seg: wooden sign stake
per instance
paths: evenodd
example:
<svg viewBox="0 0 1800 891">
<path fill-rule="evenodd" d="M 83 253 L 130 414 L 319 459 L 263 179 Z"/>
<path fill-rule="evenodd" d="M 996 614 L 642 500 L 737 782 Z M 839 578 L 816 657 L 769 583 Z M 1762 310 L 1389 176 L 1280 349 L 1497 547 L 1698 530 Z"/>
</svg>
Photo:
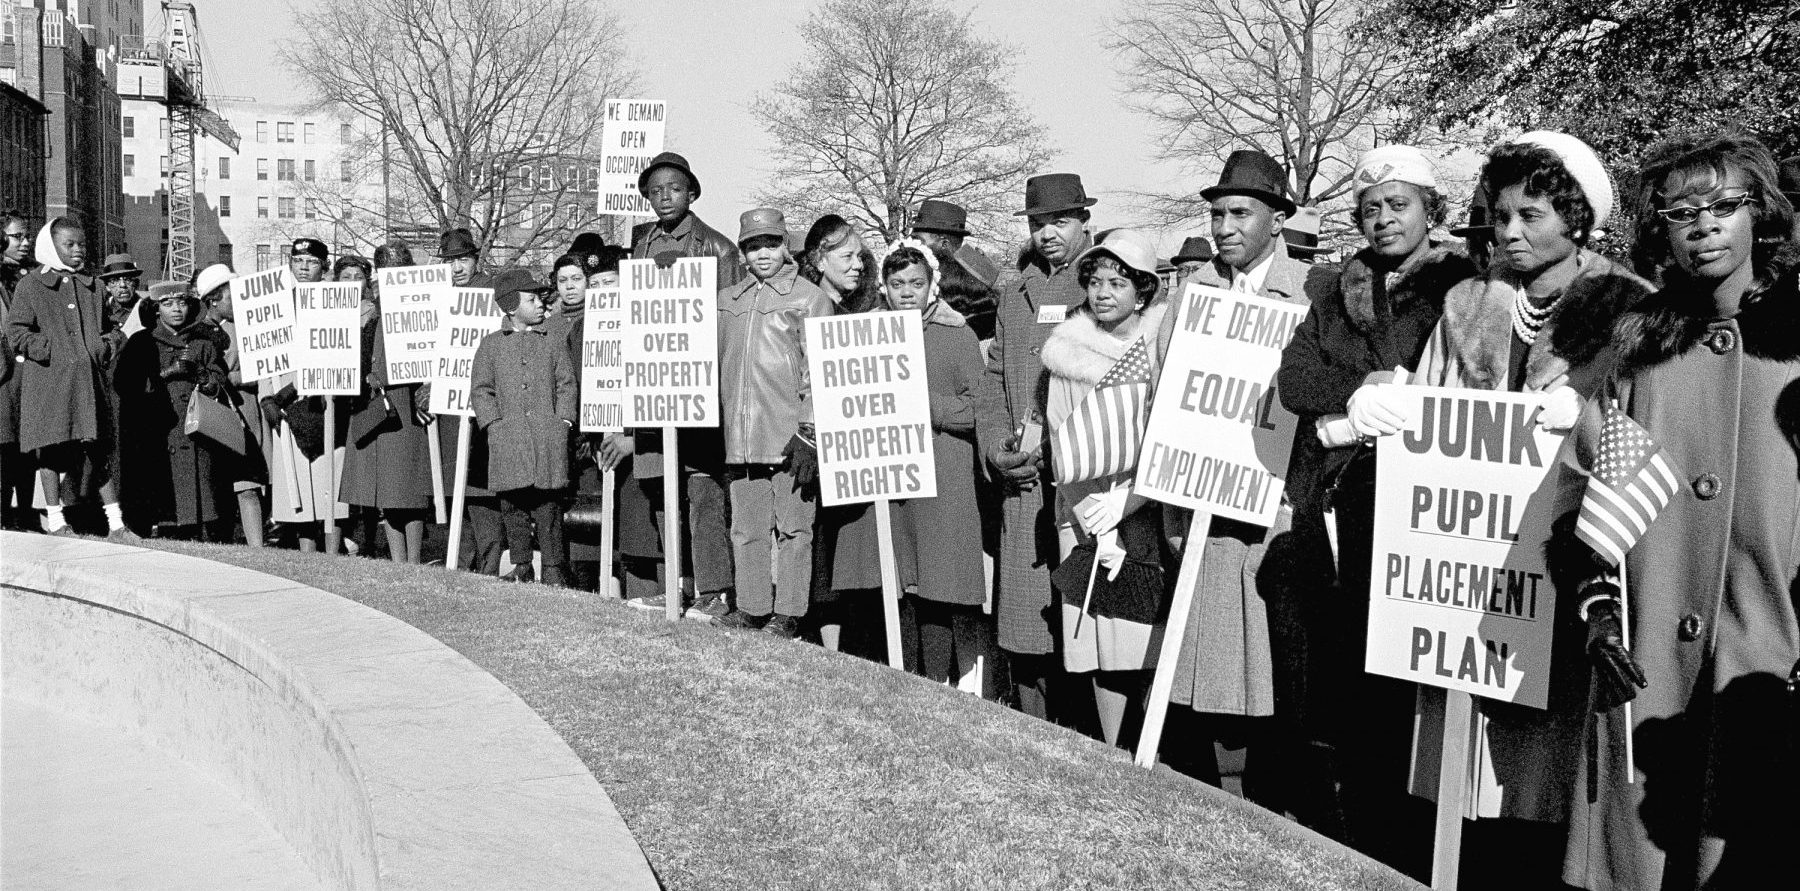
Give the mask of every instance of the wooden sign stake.
<svg viewBox="0 0 1800 891">
<path fill-rule="evenodd" d="M 1212 517 L 1211 512 L 1195 510 L 1192 516 L 1184 543 L 1182 560 L 1152 684 L 1145 706 L 1145 718 L 1134 760 L 1137 766 L 1147 769 L 1155 767 L 1176 669 L 1182 647 L 1194 592 L 1198 582 Z"/>
<path fill-rule="evenodd" d="M 459 416 L 458 433 L 452 483 L 446 563 L 446 568 L 458 569 L 466 499 L 466 482 L 469 470 L 471 427 L 472 419 L 468 416 Z M 472 570 L 479 572 L 481 567 L 475 566 Z"/>
<path fill-rule="evenodd" d="M 680 497 L 682 478 L 677 428 L 663 426 L 663 461 L 664 538 L 663 543 L 665 614 L 669 621 L 680 621 L 684 612 L 681 582 L 683 558 L 681 527 L 682 515 Z"/>
<path fill-rule="evenodd" d="M 880 499 L 873 502 L 877 523 L 878 549 L 888 664 L 894 669 L 904 670 L 899 613 L 899 602 L 900 590 L 892 532 L 891 503 L 889 499 Z"/>
</svg>

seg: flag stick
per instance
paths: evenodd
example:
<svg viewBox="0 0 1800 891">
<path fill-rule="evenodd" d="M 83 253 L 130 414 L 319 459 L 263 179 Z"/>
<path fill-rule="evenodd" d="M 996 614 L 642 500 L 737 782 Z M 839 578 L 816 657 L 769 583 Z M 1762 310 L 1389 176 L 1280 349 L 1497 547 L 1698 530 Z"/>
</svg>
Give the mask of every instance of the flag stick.
<svg viewBox="0 0 1800 891">
<path fill-rule="evenodd" d="M 470 459 L 471 417 L 459 416 L 456 446 L 455 462 L 453 471 L 446 562 L 446 568 L 458 569 L 466 499 L 466 484 Z M 472 566 L 472 571 L 481 572 L 480 566 Z"/>
<path fill-rule="evenodd" d="M 669 621 L 679 621 L 684 611 L 681 591 L 682 553 L 680 490 L 682 478 L 677 431 L 675 427 L 663 427 L 663 462 L 664 535 L 663 540 L 665 614 Z"/>
<path fill-rule="evenodd" d="M 889 499 L 879 499 L 874 502 L 877 523 L 878 549 L 884 618 L 886 633 L 888 664 L 894 669 L 904 670 L 899 613 L 899 586 L 892 532 L 891 507 Z"/>
<path fill-rule="evenodd" d="M 435 523 L 442 524 L 447 522 L 444 487 L 444 481 L 442 477 L 442 447 L 438 438 L 438 419 L 434 416 L 426 425 L 428 451 Z"/>
<path fill-rule="evenodd" d="M 1200 577 L 1206 541 L 1212 518 L 1210 511 L 1197 511 L 1193 513 L 1183 544 L 1183 556 L 1151 688 L 1145 703 L 1145 717 L 1134 761 L 1137 766 L 1150 770 L 1156 763 L 1177 665 L 1182 647 L 1194 593 Z"/>
<path fill-rule="evenodd" d="M 1093 536 L 1095 544 L 1094 556 L 1091 562 L 1083 603 L 1077 617 L 1077 621 L 1072 635 L 1073 639 L 1078 639 L 1087 613 L 1090 608 L 1094 589 L 1097 579 L 1097 572 L 1100 565 L 1098 536 Z"/>
<path fill-rule="evenodd" d="M 1636 780 L 1634 742 L 1634 725 L 1632 708 L 1633 702 L 1628 700 L 1623 706 L 1625 764 L 1627 784 L 1635 784 Z M 1619 576 L 1620 604 L 1619 608 L 1622 637 L 1622 643 L 1628 653 L 1631 647 L 1630 626 L 1627 591 L 1628 583 L 1627 559 L 1621 559 L 1618 566 Z"/>
</svg>

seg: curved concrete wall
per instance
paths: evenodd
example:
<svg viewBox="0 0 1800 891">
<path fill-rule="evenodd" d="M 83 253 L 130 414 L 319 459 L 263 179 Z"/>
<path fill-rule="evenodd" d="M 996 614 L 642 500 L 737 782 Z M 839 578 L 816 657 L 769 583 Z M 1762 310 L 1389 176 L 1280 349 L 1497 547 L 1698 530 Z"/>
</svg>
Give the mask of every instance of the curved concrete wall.
<svg viewBox="0 0 1800 891">
<path fill-rule="evenodd" d="M 6 695 L 139 735 L 232 787 L 281 834 L 328 888 L 657 888 L 655 877 L 600 785 L 552 729 L 502 684 L 436 640 L 385 614 L 292 581 L 199 559 L 100 541 L 6 533 L 0 539 L 0 668 Z"/>
</svg>

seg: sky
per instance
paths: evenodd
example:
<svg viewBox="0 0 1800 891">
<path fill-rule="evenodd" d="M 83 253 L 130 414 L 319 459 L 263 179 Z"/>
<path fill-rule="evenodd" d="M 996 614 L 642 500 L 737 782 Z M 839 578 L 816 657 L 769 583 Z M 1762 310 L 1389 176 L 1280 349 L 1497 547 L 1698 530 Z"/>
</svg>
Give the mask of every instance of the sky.
<svg viewBox="0 0 1800 891">
<path fill-rule="evenodd" d="M 747 110 L 755 97 L 783 79 L 805 52 L 796 28 L 817 0 L 764 0 L 758 4 L 727 0 L 615 0 L 643 86 L 638 97 L 669 101 L 668 147 L 686 154 L 704 183 L 704 193 L 694 210 L 723 230 L 749 206 L 772 166 L 767 154 L 770 142 Z M 1104 46 L 1105 27 L 1125 0 L 952 0 L 957 9 L 970 11 L 982 36 L 1003 39 L 1020 50 L 1015 86 L 1022 101 L 1044 127 L 1059 153 L 1048 172 L 1080 173 L 1089 194 L 1101 201 L 1094 209 L 1095 231 L 1136 222 L 1130 193 L 1164 188 L 1185 178 L 1176 166 L 1155 161 L 1151 123 L 1122 105 L 1113 55 Z M 278 61 L 279 46 L 294 33 L 291 8 L 308 0 L 194 0 L 211 69 L 207 74 L 209 92 L 272 104 L 297 104 L 308 100 Z M 146 0 L 146 30 L 155 33 L 161 21 L 159 0 Z M 1157 233 L 1165 253 L 1179 245 L 1183 231 Z M 1211 183 L 1187 176 L 1194 192 Z"/>
</svg>

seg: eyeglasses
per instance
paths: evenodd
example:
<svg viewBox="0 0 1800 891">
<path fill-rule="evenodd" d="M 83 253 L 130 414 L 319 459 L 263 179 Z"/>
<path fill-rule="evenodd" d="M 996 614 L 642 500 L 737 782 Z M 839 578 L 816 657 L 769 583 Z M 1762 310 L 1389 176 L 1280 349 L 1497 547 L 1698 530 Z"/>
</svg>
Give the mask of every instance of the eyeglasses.
<svg viewBox="0 0 1800 891">
<path fill-rule="evenodd" d="M 1682 206 L 1656 210 L 1653 212 L 1667 222 L 1685 226 L 1696 222 L 1703 210 L 1715 219 L 1724 219 L 1732 216 L 1741 208 L 1748 204 L 1759 204 L 1761 200 L 1746 194 L 1723 198 L 1702 207 Z"/>
</svg>

